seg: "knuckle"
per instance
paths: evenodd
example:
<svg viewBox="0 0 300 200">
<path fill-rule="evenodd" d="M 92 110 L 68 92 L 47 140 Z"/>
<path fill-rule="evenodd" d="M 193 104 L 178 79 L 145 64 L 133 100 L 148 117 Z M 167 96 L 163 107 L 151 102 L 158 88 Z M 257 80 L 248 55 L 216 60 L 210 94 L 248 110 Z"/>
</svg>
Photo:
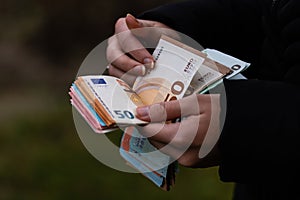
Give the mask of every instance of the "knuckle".
<svg viewBox="0 0 300 200">
<path fill-rule="evenodd" d="M 113 61 L 114 55 L 113 57 L 113 52 L 111 48 L 112 47 L 108 45 L 106 49 L 106 58 L 109 63 L 110 63 Z"/>
<path fill-rule="evenodd" d="M 159 104 L 162 111 L 166 112 L 166 110 L 168 106 L 169 105 L 165 102 L 160 102 Z"/>
<path fill-rule="evenodd" d="M 161 112 L 166 112 L 166 106 L 167 108 L 166 102 L 161 102 L 160 101 L 159 106 Z"/>
<path fill-rule="evenodd" d="M 170 111 L 172 111 L 172 107 L 170 103 L 164 102 L 162 102 L 158 105 L 160 105 L 159 108 L 160 106 L 160 111 L 161 112 L 157 113 L 166 118 L 168 117 L 166 116 L 171 114 Z"/>
<path fill-rule="evenodd" d="M 110 75 L 115 76 L 116 74 L 116 70 L 114 66 L 110 65 L 108 69 L 109 76 Z"/>
<path fill-rule="evenodd" d="M 118 39 L 114 38 L 112 39 L 111 39 L 106 48 L 106 58 L 109 63 L 110 63 L 114 62 L 117 58 L 121 57 L 124 53 L 122 53 L 122 51 L 116 44 L 117 41 L 114 41 Z"/>
<path fill-rule="evenodd" d="M 187 144 L 185 143 L 187 143 L 185 139 L 185 138 L 182 137 L 178 134 L 176 134 L 174 138 L 172 140 L 172 144 L 177 147 L 180 147 L 181 148 L 186 146 Z"/>
<path fill-rule="evenodd" d="M 118 30 L 121 25 L 122 27 L 125 22 L 125 18 L 120 18 L 116 21 L 115 26 L 115 30 Z"/>
<path fill-rule="evenodd" d="M 109 63 L 110 64 L 115 64 L 118 62 L 115 62 L 119 60 L 120 59 L 116 56 L 118 55 L 116 55 L 110 51 L 107 53 L 107 60 Z"/>
<path fill-rule="evenodd" d="M 185 167 L 193 167 L 194 165 L 194 161 L 191 157 L 191 156 L 185 154 L 178 159 L 179 164 Z"/>
<path fill-rule="evenodd" d="M 198 96 L 197 94 L 197 99 L 199 104 L 206 102 L 205 101 L 205 96 L 203 94 L 199 94 Z"/>
<path fill-rule="evenodd" d="M 115 40 L 116 38 L 114 34 L 113 36 L 109 37 L 107 41 L 108 47 L 110 47 Z"/>
<path fill-rule="evenodd" d="M 163 102 L 161 103 L 152 105 L 150 108 L 150 115 L 152 120 L 157 121 L 164 121 L 166 120 L 166 116 L 165 103 Z"/>
<path fill-rule="evenodd" d="M 198 138 L 195 138 L 192 143 L 191 146 L 196 147 L 201 147 L 202 145 L 202 139 Z"/>
</svg>

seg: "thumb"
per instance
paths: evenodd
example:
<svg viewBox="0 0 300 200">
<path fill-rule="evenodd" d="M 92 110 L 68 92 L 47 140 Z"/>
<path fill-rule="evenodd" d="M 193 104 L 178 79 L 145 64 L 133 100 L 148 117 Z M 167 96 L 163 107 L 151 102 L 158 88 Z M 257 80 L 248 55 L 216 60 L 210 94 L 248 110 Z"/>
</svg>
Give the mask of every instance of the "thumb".
<svg viewBox="0 0 300 200">
<path fill-rule="evenodd" d="M 138 107 L 136 110 L 137 117 L 142 120 L 152 122 L 159 122 L 171 120 L 181 117 L 186 117 L 192 115 L 199 115 L 204 112 L 204 108 L 202 107 L 208 106 L 204 100 L 209 101 L 210 101 L 210 95 L 203 96 L 196 95 L 194 94 L 179 100 L 175 100 L 153 104 L 151 105 Z M 198 98 L 200 99 L 201 96 L 201 104 L 198 102 Z"/>
<path fill-rule="evenodd" d="M 166 29 L 167 26 L 158 22 L 146 20 L 136 19 L 133 15 L 129 14 L 127 14 L 125 18 L 126 23 L 128 28 L 131 32 L 132 34 L 136 36 L 141 40 L 142 40 L 144 44 L 148 44 L 150 48 L 151 47 L 156 46 L 157 43 L 164 31 L 163 29 Z"/>
<path fill-rule="evenodd" d="M 137 20 L 133 15 L 129 14 L 127 14 L 125 19 L 126 21 L 126 23 L 128 27 L 130 30 L 134 29 L 141 28 L 143 27 L 142 23 Z"/>
<path fill-rule="evenodd" d="M 141 39 L 145 40 L 145 39 L 149 40 L 150 38 L 148 37 L 152 35 L 149 35 L 149 29 L 145 27 L 154 27 L 154 24 L 151 24 L 147 23 L 147 20 L 139 20 L 132 15 L 128 13 L 125 18 L 126 24 L 128 28 L 133 34 Z M 157 41 L 157 37 L 155 37 L 156 39 Z M 150 31 L 154 32 L 153 31 L 153 30 Z M 156 33 L 155 35 L 157 35 Z M 159 35 L 160 37 L 160 34 Z M 152 37 L 151 38 L 152 40 Z"/>
<path fill-rule="evenodd" d="M 135 18 L 132 14 L 127 14 L 125 18 L 126 24 L 129 30 L 131 30 L 132 34 L 136 36 L 140 39 L 144 40 L 144 44 L 145 43 L 151 46 L 152 45 L 156 46 L 157 43 L 161 36 L 162 35 L 166 35 L 174 39 L 180 40 L 178 33 L 166 25 L 162 23 L 155 21 L 147 20 L 143 20 Z"/>
</svg>

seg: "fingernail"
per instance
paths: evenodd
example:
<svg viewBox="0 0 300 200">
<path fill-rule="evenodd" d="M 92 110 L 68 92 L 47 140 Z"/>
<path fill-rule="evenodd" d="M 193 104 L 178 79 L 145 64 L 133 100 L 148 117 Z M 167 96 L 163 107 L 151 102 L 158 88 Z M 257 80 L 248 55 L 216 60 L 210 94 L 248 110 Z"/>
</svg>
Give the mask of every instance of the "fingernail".
<svg viewBox="0 0 300 200">
<path fill-rule="evenodd" d="M 138 72 L 136 73 L 142 76 L 144 76 L 146 73 L 146 67 L 143 65 L 139 65 L 135 67 L 134 66 L 134 70 L 135 70 Z"/>
<path fill-rule="evenodd" d="M 130 17 L 132 19 L 137 23 L 139 23 L 139 22 L 134 16 L 129 13 L 125 16 L 128 17 Z"/>
<path fill-rule="evenodd" d="M 136 109 L 138 116 L 143 117 L 145 117 L 149 115 L 149 107 L 147 106 L 143 106 L 145 107 L 139 107 Z"/>
<path fill-rule="evenodd" d="M 154 63 L 153 59 L 147 58 L 146 57 L 143 61 L 146 67 L 152 69 L 154 68 Z"/>
</svg>

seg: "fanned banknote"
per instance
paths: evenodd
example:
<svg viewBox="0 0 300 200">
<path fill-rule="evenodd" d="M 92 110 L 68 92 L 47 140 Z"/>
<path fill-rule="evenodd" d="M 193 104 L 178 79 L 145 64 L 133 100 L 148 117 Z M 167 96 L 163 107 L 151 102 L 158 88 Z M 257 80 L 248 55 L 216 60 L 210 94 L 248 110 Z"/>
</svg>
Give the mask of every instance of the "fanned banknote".
<svg viewBox="0 0 300 200">
<path fill-rule="evenodd" d="M 163 36 L 159 42 L 153 54 L 155 61 L 155 68 L 149 71 L 145 76 L 137 78 L 133 86 L 133 90 L 142 98 L 145 104 L 151 104 L 160 102 L 173 100 L 182 98 L 190 84 L 194 76 L 198 71 L 200 67 L 205 60 L 205 54 L 200 54 L 200 52 L 197 54 L 191 51 L 187 46 L 172 39 L 167 37 Z"/>
<path fill-rule="evenodd" d="M 103 75 L 91 75 L 78 77 L 72 85 L 69 92 L 71 98 L 71 102 L 74 107 L 87 122 L 96 133 L 107 133 L 119 127 L 127 127 L 124 132 L 121 140 L 120 153 L 127 163 L 139 171 L 155 184 L 165 190 L 169 190 L 171 186 L 175 184 L 175 175 L 178 170 L 177 162 L 171 162 L 171 157 L 162 153 L 151 144 L 134 126 L 149 123 L 138 119 L 135 115 L 136 108 L 139 106 L 179 99 L 195 93 L 204 93 L 211 88 L 221 83 L 224 78 L 244 78 L 240 73 L 251 65 L 250 64 L 213 49 L 206 49 L 201 52 L 173 39 L 163 35 L 153 53 L 153 57 L 155 60 L 155 68 L 148 71 L 146 75 L 142 77 L 138 77 L 132 87 L 122 80 L 115 77 Z"/>
</svg>

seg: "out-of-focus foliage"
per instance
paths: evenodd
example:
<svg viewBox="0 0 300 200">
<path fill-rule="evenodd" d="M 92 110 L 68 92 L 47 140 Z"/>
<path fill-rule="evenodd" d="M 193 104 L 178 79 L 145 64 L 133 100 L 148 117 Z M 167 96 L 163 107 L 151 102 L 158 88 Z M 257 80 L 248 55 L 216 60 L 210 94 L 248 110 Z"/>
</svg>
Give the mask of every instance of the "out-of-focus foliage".
<svg viewBox="0 0 300 200">
<path fill-rule="evenodd" d="M 75 76 L 80 65 L 87 54 L 98 44 L 113 34 L 114 23 L 118 17 L 124 16 L 129 12 L 135 15 L 143 11 L 171 1 L 163 0 L 142 1 L 134 0 L 130 1 L 112 0 L 103 1 L 95 0 L 1 0 L 0 5 L 0 137 L 0 199 L 121 199 L 137 199 L 139 195 L 146 199 L 231 199 L 232 184 L 219 182 L 217 168 L 205 169 L 192 169 L 180 168 L 175 187 L 169 192 L 163 192 L 140 174 L 129 174 L 117 171 L 103 165 L 89 154 L 82 144 L 77 134 L 73 123 L 71 107 L 69 103 L 68 89 Z"/>
</svg>

